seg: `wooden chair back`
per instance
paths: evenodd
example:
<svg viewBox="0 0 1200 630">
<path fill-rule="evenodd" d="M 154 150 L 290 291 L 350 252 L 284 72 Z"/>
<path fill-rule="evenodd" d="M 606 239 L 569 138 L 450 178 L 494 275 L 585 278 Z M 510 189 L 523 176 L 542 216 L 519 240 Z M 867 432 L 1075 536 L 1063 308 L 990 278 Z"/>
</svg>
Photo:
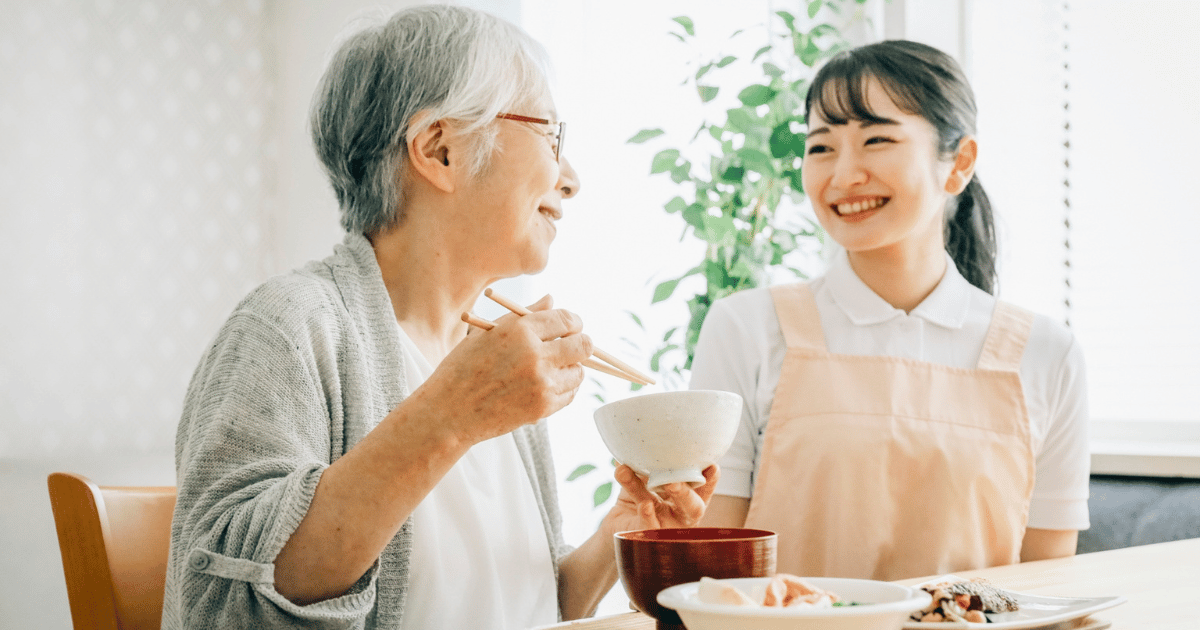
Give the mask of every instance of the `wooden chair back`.
<svg viewBox="0 0 1200 630">
<path fill-rule="evenodd" d="M 58 472 L 48 476 L 48 485 L 59 541 L 73 622 L 75 630 L 158 630 L 161 625 L 167 562 L 176 492 L 174 487 L 140 487 L 98 486 L 80 475 Z"/>
</svg>

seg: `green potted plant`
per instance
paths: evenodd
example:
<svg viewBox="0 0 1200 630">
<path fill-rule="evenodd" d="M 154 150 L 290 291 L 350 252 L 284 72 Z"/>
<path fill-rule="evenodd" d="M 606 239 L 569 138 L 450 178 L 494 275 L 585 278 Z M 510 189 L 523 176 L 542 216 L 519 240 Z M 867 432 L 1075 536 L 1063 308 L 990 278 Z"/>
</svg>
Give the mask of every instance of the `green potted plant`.
<svg viewBox="0 0 1200 630">
<path fill-rule="evenodd" d="M 690 144 L 700 141 L 716 149 L 689 160 L 691 153 L 675 147 L 664 147 L 651 158 L 650 174 L 668 176 L 681 190 L 662 207 L 667 213 L 679 216 L 684 224 L 683 238 L 690 236 L 706 243 L 703 259 L 680 276 L 656 284 L 651 305 L 677 299 L 677 289 L 691 277 L 702 280 L 701 289 L 686 299 L 687 321 L 666 331 L 651 356 L 648 366 L 669 390 L 685 387 L 700 329 L 711 305 L 725 295 L 766 284 L 774 271 L 783 271 L 795 278 L 807 278 L 807 272 L 794 264 L 795 254 L 819 257 L 825 243 L 823 231 L 813 219 L 795 211 L 804 198 L 800 167 L 805 143 L 803 107 L 810 78 L 819 62 L 850 46 L 843 34 L 853 24 L 867 20 L 863 7 L 867 0 L 814 0 L 803 2 L 805 17 L 783 10 L 775 12 L 783 27 L 747 61 L 762 68 L 761 79 L 743 85 L 721 86 L 722 70 L 740 60 L 729 54 L 690 67 L 685 82 L 703 103 L 711 103 L 722 90 L 736 90 L 739 106 L 724 110 L 722 123 L 701 122 Z M 668 33 L 689 46 L 695 37 L 695 24 L 688 16 L 679 16 L 672 20 L 679 29 Z M 661 128 L 640 129 L 627 143 L 644 144 L 666 135 Z M 594 506 L 608 501 L 613 489 L 611 480 L 595 488 Z M 570 482 L 597 469 L 593 464 L 581 464 L 567 477 Z M 637 325 L 645 330 L 637 313 L 629 313 Z M 594 398 L 605 403 L 604 393 L 596 393 Z M 840 25 L 818 19 L 822 15 Z"/>
</svg>

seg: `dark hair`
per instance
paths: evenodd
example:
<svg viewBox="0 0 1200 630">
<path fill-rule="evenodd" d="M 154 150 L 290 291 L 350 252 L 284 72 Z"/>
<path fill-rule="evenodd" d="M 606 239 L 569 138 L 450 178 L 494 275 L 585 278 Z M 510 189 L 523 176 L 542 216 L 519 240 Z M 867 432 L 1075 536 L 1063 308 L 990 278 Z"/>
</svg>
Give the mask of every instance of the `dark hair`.
<svg viewBox="0 0 1200 630">
<path fill-rule="evenodd" d="M 899 109 L 928 120 L 938 132 L 938 155 L 944 160 L 956 154 L 961 138 L 975 133 L 976 107 L 973 93 L 962 70 L 952 57 L 930 46 L 906 40 L 888 40 L 842 52 L 829 60 L 818 72 L 810 85 L 805 104 L 806 119 L 814 110 L 832 124 L 845 124 L 850 120 L 879 123 L 886 121 L 870 109 L 867 96 L 869 79 L 876 79 Z M 945 245 L 961 274 L 972 284 L 989 293 L 995 289 L 997 253 L 992 206 L 976 174 L 958 197 L 957 202 L 946 214 L 944 231 Z"/>
</svg>

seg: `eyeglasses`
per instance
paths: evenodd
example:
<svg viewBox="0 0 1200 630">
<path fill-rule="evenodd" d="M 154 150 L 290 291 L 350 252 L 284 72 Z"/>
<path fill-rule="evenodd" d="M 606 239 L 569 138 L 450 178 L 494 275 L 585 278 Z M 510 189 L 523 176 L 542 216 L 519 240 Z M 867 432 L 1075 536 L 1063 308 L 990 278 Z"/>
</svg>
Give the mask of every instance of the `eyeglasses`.
<svg viewBox="0 0 1200 630">
<path fill-rule="evenodd" d="M 565 133 L 565 123 L 560 121 L 556 123 L 550 120 L 506 113 L 499 113 L 496 118 L 524 122 L 557 126 L 557 132 L 554 136 L 554 150 L 556 161 L 561 161 L 560 157 Z"/>
</svg>

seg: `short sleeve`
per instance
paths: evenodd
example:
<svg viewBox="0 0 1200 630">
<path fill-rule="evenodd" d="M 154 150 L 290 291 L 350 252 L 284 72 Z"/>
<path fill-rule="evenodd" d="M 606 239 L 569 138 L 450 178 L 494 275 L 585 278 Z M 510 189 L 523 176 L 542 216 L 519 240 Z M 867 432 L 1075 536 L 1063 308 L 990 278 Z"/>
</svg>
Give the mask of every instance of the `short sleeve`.
<svg viewBox="0 0 1200 630">
<path fill-rule="evenodd" d="M 753 412 L 755 407 L 760 359 L 756 350 L 757 344 L 739 312 L 734 309 L 730 297 L 715 302 L 708 312 L 699 336 L 693 359 L 689 388 L 728 391 L 739 394 L 744 400 L 741 421 L 732 445 L 718 463 L 721 468 L 721 476 L 715 490 L 716 494 L 747 498 L 752 495 L 754 470 L 758 454 L 757 437 L 761 430 Z"/>
<path fill-rule="evenodd" d="M 1088 433 L 1089 414 L 1087 395 L 1086 369 L 1082 350 L 1077 342 L 1071 337 L 1057 374 L 1057 382 L 1051 386 L 1050 420 L 1045 439 L 1040 450 L 1036 455 L 1034 488 L 1030 506 L 1028 527 L 1055 530 L 1081 530 L 1089 528 L 1088 500 L 1090 477 L 1090 457 Z"/>
</svg>

